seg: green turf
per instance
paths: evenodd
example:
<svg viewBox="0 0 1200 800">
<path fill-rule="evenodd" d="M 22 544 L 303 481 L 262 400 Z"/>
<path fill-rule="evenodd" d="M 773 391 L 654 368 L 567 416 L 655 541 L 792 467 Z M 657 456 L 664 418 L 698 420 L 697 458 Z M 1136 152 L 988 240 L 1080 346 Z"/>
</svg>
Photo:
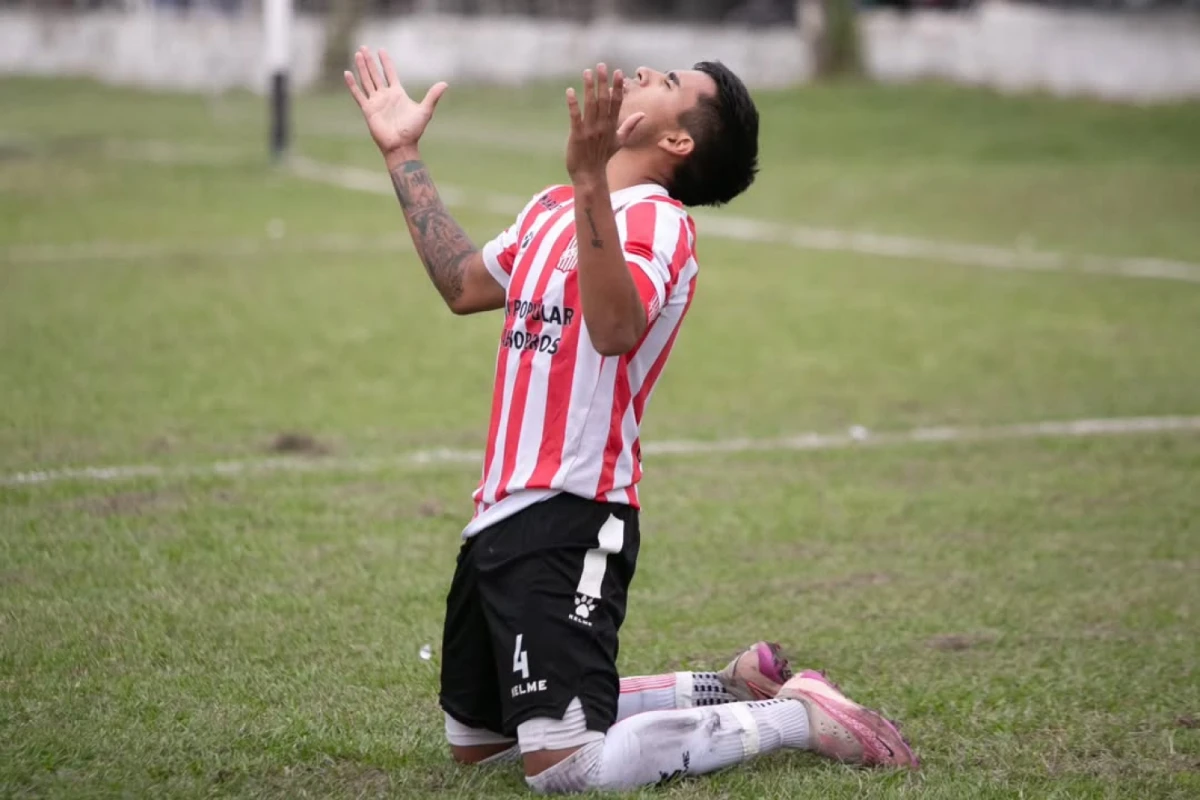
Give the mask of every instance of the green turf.
<svg viewBox="0 0 1200 800">
<path fill-rule="evenodd" d="M 272 457 L 281 432 L 311 435 L 319 452 L 298 456 L 322 472 L 0 486 L 0 796 L 517 797 L 527 793 L 516 769 L 467 769 L 447 763 L 435 700 L 436 666 L 416 654 L 439 637 L 442 604 L 478 466 L 336 470 L 331 458 L 383 457 L 422 447 L 482 448 L 499 319 L 450 316 L 407 248 L 393 199 L 296 180 L 266 163 L 262 99 L 149 94 L 72 82 L 0 80 L 0 475 L 74 465 L 186 465 Z M 928 444 L 828 452 L 648 458 L 642 550 L 620 661 L 625 674 L 719 665 L 750 637 L 780 638 L 802 666 L 824 667 L 854 696 L 903 721 L 926 766 L 918 775 L 861 772 L 790 753 L 644 795 L 675 797 L 1193 797 L 1200 793 L 1200 434 L 1180 432 L 1112 437 Z M 813 431 L 1200 413 L 1200 285 L 1077 274 L 1007 272 L 702 238 L 702 288 L 649 414 L 645 441 L 783 435 Z M 762 94 L 764 174 L 729 213 L 801 224 L 1084 253 L 1200 260 L 1200 106 L 1131 109 L 934 87 L 842 87 Z M 517 94 L 456 86 L 445 99 L 426 151 L 436 178 L 462 187 L 521 195 L 562 179 L 559 86 Z M 304 97 L 297 111 L 299 152 L 330 162 L 380 168 L 349 99 Z M 157 247 L 138 254 L 80 259 L 44 250 L 44 245 Z M 477 211 L 460 217 L 480 243 L 509 220 Z M 177 164 L 139 160 L 169 145 Z"/>
</svg>

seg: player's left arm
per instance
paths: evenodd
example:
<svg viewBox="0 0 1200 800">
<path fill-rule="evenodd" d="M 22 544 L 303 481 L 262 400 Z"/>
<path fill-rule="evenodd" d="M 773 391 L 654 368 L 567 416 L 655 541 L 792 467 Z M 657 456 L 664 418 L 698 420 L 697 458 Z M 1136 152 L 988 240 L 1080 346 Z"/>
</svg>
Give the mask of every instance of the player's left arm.
<svg viewBox="0 0 1200 800">
<path fill-rule="evenodd" d="M 617 123 L 624 77 L 617 71 L 610 92 L 605 66 L 600 64 L 594 80 L 591 70 L 584 72 L 584 111 L 582 115 L 573 88 L 566 91 L 572 125 L 567 148 L 567 168 L 574 186 L 579 288 L 582 312 L 593 347 L 602 355 L 615 356 L 629 352 L 638 344 L 648 325 L 647 311 L 623 251 L 606 174 L 607 163 L 643 116 L 633 115 L 618 127 Z"/>
<path fill-rule="evenodd" d="M 601 354 L 607 356 L 621 355 L 631 350 L 642 337 L 648 324 L 648 315 L 622 248 L 606 180 L 593 183 L 575 183 L 575 208 L 578 254 L 578 276 L 582 311 L 593 346 Z"/>
</svg>

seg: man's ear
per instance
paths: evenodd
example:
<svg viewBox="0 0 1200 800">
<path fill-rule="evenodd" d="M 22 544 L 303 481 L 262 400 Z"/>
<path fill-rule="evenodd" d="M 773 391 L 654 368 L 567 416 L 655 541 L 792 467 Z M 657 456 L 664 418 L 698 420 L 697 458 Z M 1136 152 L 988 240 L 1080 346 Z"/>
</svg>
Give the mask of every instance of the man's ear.
<svg viewBox="0 0 1200 800">
<path fill-rule="evenodd" d="M 658 146 L 677 157 L 685 157 L 693 151 L 695 142 L 686 129 L 680 128 L 665 132 L 658 141 Z"/>
</svg>

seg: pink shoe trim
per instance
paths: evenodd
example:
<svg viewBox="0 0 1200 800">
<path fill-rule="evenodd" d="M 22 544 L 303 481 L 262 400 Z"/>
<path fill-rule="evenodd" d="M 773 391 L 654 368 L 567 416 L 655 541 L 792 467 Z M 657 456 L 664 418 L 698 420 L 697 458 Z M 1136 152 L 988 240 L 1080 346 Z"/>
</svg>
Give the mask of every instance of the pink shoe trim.
<svg viewBox="0 0 1200 800">
<path fill-rule="evenodd" d="M 801 672 L 799 677 L 805 679 L 816 680 L 826 684 L 827 685 L 833 687 L 832 682 L 821 672 L 806 669 Z"/>
<path fill-rule="evenodd" d="M 644 691 L 665 689 L 674 687 L 677 683 L 676 676 L 672 673 L 660 675 L 631 677 L 620 679 L 620 693 L 634 693 Z"/>
<path fill-rule="evenodd" d="M 853 716 L 852 712 L 844 711 L 837 702 L 814 693 L 805 693 L 809 698 L 820 705 L 823 710 L 852 732 L 864 749 L 864 762 L 869 763 L 894 763 L 897 754 L 882 739 L 876 732 Z M 919 760 L 895 724 L 878 713 L 871 712 L 902 747 L 916 769 L 919 765 Z M 841 693 L 839 688 L 822 673 L 811 670 L 804 670 L 800 676 L 804 678 L 821 682 Z M 854 706 L 858 705 L 847 698 L 847 702 Z"/>
<path fill-rule="evenodd" d="M 782 666 L 774 648 L 769 642 L 759 642 L 755 647 L 758 660 L 758 667 L 762 675 L 780 685 L 786 682 L 790 676 L 783 673 L 790 671 L 784 659 Z"/>
</svg>

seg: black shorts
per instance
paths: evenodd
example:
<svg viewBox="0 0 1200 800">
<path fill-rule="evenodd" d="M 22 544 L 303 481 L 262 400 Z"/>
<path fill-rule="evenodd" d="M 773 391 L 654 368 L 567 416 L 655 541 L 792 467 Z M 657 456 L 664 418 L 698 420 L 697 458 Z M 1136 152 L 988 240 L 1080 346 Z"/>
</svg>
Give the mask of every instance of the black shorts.
<svg viewBox="0 0 1200 800">
<path fill-rule="evenodd" d="M 562 718 L 572 698 L 579 697 L 589 730 L 604 732 L 615 722 L 619 695 L 618 632 L 625 617 L 627 594 L 635 569 L 640 540 L 637 510 L 625 504 L 605 503 L 563 493 L 536 504 L 476 534 L 462 545 L 447 602 L 442 647 L 440 705 L 447 714 L 464 725 L 515 737 L 518 724 L 536 717 Z"/>
</svg>

